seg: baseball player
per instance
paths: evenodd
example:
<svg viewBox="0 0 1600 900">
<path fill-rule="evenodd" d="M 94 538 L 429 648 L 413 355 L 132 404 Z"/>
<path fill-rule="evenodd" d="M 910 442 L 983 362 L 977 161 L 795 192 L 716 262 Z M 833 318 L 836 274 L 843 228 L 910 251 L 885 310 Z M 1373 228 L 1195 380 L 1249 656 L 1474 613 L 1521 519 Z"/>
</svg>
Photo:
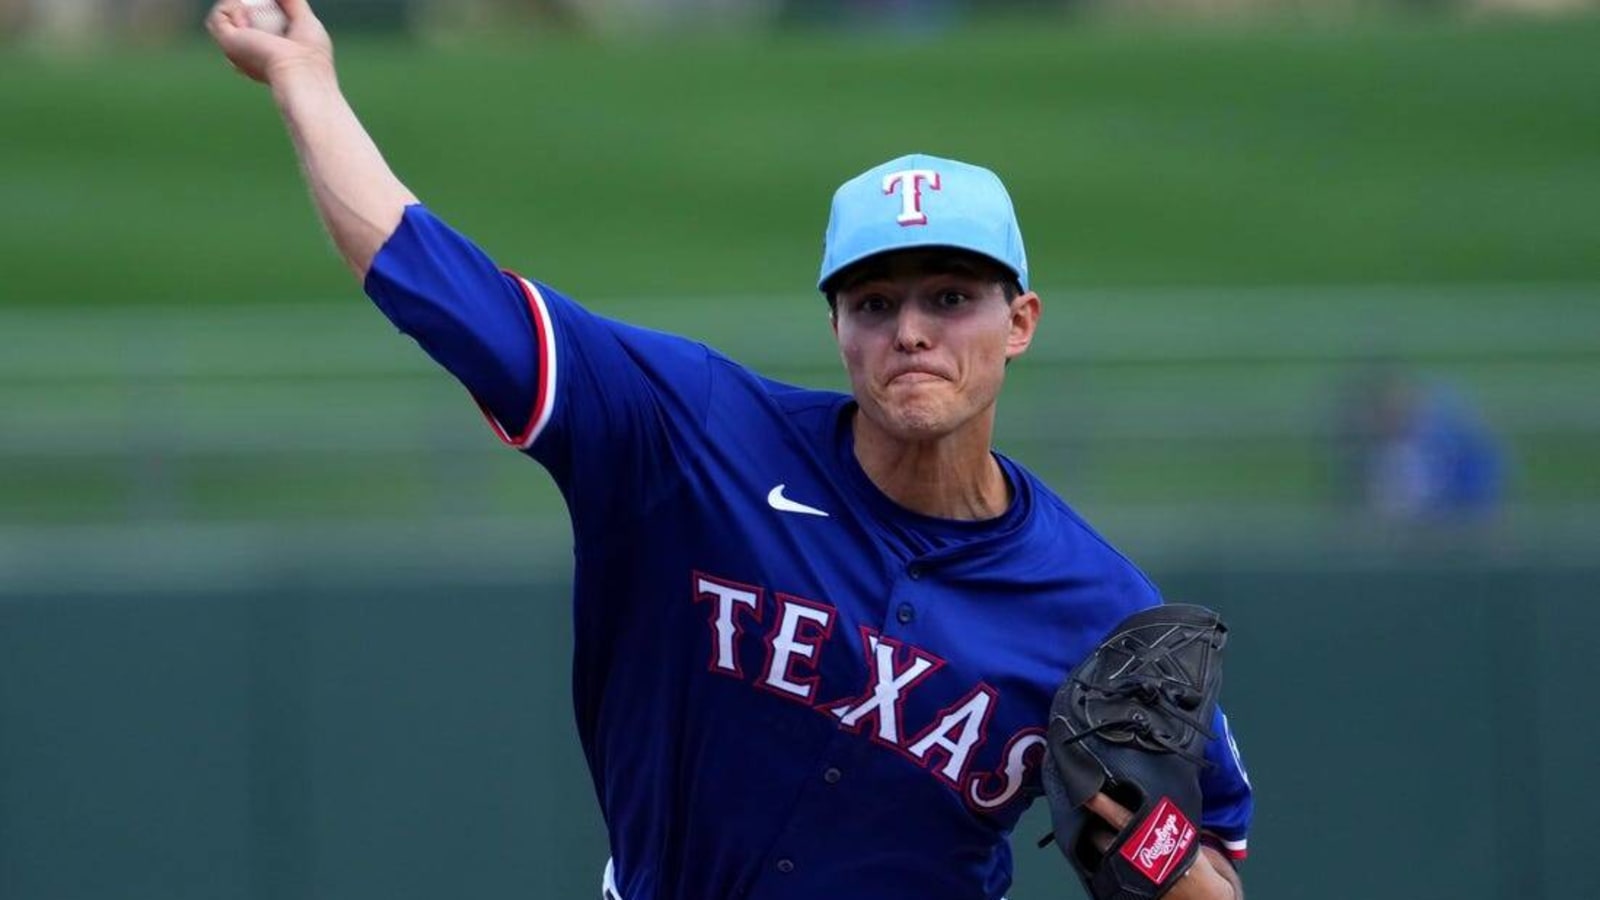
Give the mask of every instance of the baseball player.
<svg viewBox="0 0 1600 900">
<path fill-rule="evenodd" d="M 1008 363 L 1029 349 L 1040 315 L 1010 198 L 991 171 L 935 156 L 903 156 L 846 181 L 834 196 L 819 280 L 853 392 L 849 396 L 766 380 L 699 343 L 606 319 L 533 279 L 506 272 L 432 213 L 393 175 L 338 89 L 329 38 L 305 0 L 281 0 L 291 25 L 283 38 L 249 28 L 240 0 L 221 0 L 208 16 L 208 29 L 235 68 L 272 88 L 326 229 L 380 311 L 468 388 L 501 438 L 548 469 L 568 503 L 575 543 L 573 693 L 577 728 L 610 839 L 602 891 L 621 900 L 1000 898 L 1012 882 L 1011 830 L 1038 792 L 1047 713 L 1061 679 L 1119 619 L 1161 601 L 1155 586 L 1022 466 L 990 449 L 996 405 Z M 1203 853 L 1168 896 L 1225 899 L 1243 895 L 1231 859 L 1243 857 L 1252 796 L 1220 712 L 1205 752 Z M 1129 812 L 1101 794 L 1090 807 L 1116 829 Z"/>
</svg>

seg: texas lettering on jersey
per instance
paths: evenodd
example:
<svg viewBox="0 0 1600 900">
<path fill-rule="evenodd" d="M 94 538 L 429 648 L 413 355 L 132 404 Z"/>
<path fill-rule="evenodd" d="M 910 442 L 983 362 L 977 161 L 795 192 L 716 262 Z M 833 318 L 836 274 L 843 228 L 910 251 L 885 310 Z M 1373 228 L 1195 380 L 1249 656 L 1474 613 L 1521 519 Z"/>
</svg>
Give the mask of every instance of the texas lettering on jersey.
<svg viewBox="0 0 1600 900">
<path fill-rule="evenodd" d="M 840 726 L 914 762 L 960 794 L 976 813 L 991 813 L 1025 795 L 1024 785 L 1036 783 L 1045 740 L 1042 728 L 1027 727 L 1010 736 L 997 770 L 970 772 L 973 755 L 987 740 L 987 727 L 1001 696 L 982 680 L 925 723 L 906 722 L 905 703 L 912 692 L 946 664 L 940 657 L 859 626 L 859 637 L 867 675 L 866 682 L 839 698 L 824 700 L 820 676 L 814 673 L 821 649 L 833 638 L 838 612 L 831 604 L 774 591 L 769 605 L 765 588 L 697 571 L 692 574 L 693 602 L 706 604 L 711 639 L 707 671 L 748 682 L 755 689 L 767 691 L 835 717 Z M 764 662 L 759 672 L 745 673 L 738 651 L 749 629 L 763 626 Z"/>
</svg>

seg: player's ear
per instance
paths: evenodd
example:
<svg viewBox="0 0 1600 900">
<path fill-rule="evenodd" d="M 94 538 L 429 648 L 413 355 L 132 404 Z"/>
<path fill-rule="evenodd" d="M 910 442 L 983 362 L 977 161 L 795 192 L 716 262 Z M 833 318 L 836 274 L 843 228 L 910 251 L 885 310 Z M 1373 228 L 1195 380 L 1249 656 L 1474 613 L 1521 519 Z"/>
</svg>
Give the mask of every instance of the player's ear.
<svg viewBox="0 0 1600 900">
<path fill-rule="evenodd" d="M 1035 292 L 1030 291 L 1017 295 L 1010 303 L 1010 329 L 1007 340 L 1006 357 L 1009 360 L 1019 356 L 1027 350 L 1035 333 L 1042 310 L 1042 301 Z"/>
</svg>

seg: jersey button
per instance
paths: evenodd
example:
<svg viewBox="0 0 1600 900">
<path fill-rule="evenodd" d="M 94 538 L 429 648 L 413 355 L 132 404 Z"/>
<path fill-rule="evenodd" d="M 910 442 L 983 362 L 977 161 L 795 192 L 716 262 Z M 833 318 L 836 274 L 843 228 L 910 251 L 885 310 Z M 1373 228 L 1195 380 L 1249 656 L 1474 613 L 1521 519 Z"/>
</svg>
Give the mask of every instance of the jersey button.
<svg viewBox="0 0 1600 900">
<path fill-rule="evenodd" d="M 908 566 L 907 571 L 908 576 L 914 580 L 920 579 L 924 572 L 924 568 L 921 564 L 913 563 Z"/>
<path fill-rule="evenodd" d="M 784 857 L 776 862 L 776 867 L 779 872 L 785 874 L 792 873 L 795 867 L 793 861 Z"/>
<path fill-rule="evenodd" d="M 902 624 L 908 624 L 912 622 L 915 617 L 915 609 L 908 603 L 903 603 L 897 608 L 896 618 Z"/>
<path fill-rule="evenodd" d="M 830 767 L 825 772 L 823 776 L 826 783 L 830 784 L 836 784 L 841 780 L 842 776 L 841 770 L 835 767 Z"/>
</svg>

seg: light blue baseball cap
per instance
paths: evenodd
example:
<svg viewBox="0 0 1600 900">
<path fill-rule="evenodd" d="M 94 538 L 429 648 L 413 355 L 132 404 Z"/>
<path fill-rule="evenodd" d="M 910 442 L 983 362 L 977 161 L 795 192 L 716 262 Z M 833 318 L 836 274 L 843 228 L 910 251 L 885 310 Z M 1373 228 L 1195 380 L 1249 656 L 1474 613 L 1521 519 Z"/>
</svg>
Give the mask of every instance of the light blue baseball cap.
<svg viewBox="0 0 1600 900">
<path fill-rule="evenodd" d="M 925 247 L 953 247 L 987 256 L 1013 272 L 1024 291 L 1028 288 L 1029 278 L 1025 250 L 1011 199 L 997 174 L 983 167 L 924 154 L 911 154 L 883 163 L 842 184 L 833 197 L 818 285 L 820 291 L 841 270 L 868 257 L 889 251 Z"/>
</svg>

